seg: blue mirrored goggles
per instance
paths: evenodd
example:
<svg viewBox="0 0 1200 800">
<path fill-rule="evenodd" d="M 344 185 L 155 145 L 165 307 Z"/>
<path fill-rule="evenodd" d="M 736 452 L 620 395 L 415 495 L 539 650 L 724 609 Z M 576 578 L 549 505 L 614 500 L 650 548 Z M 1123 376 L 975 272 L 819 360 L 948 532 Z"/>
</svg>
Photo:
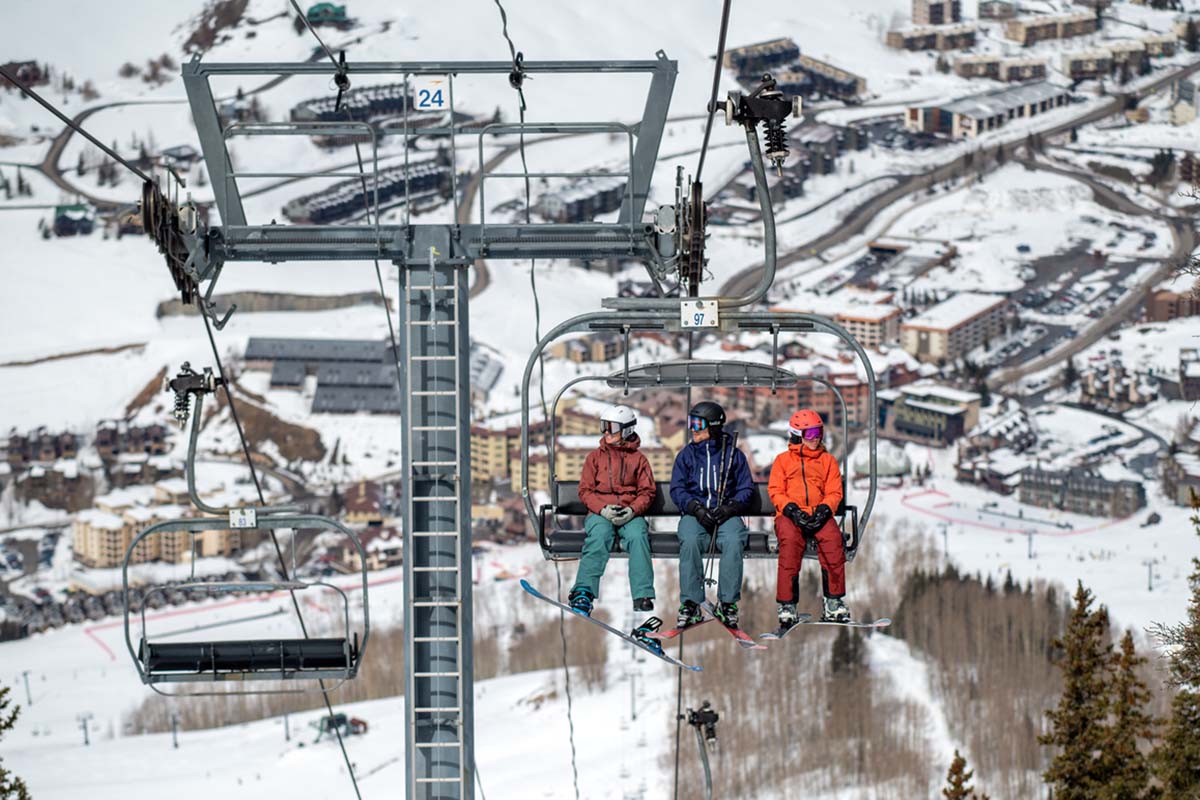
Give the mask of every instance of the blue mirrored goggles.
<svg viewBox="0 0 1200 800">
<path fill-rule="evenodd" d="M 709 421 L 701 417 L 695 416 L 688 416 L 688 428 L 692 431 L 699 431 L 707 429 L 709 426 Z"/>
</svg>

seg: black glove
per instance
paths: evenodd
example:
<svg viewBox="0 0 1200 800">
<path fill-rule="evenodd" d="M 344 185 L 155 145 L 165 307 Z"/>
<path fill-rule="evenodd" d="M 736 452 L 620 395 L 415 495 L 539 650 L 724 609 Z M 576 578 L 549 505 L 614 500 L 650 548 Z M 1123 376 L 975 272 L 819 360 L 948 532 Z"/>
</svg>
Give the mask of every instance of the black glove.
<svg viewBox="0 0 1200 800">
<path fill-rule="evenodd" d="M 824 526 L 833 516 L 833 512 L 827 504 L 822 503 L 815 507 L 811 517 L 814 528 L 814 532 Z"/>
<path fill-rule="evenodd" d="M 727 520 L 742 514 L 744 510 L 743 504 L 731 501 L 722 504 L 712 513 L 717 525 L 723 524 Z"/>
<path fill-rule="evenodd" d="M 783 510 L 783 515 L 793 522 L 802 532 L 806 532 L 807 527 L 811 524 L 811 516 L 805 512 L 795 503 L 788 503 Z"/>
<path fill-rule="evenodd" d="M 713 512 L 697 499 L 692 499 L 686 507 L 685 512 L 693 516 L 699 521 L 701 525 L 707 528 L 711 528 L 719 524 L 713 514 Z"/>
</svg>

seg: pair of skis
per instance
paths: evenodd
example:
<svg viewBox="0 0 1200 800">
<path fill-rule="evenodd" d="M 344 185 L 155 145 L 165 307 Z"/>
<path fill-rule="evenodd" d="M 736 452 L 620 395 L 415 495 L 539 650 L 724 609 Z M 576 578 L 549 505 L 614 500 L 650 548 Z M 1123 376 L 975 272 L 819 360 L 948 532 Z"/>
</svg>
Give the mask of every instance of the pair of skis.
<svg viewBox="0 0 1200 800">
<path fill-rule="evenodd" d="M 598 626 L 651 655 L 676 667 L 696 672 L 703 671 L 702 667 L 688 664 L 648 645 L 631 634 L 613 627 L 600 620 L 578 612 L 570 606 L 543 594 L 536 589 L 524 578 L 519 581 L 523 589 L 531 595 Z M 810 613 L 799 614 L 797 623 L 789 628 L 762 634 L 760 638 L 764 640 L 782 639 L 790 631 L 803 625 L 839 625 L 845 627 L 868 628 L 883 628 L 892 623 L 888 617 L 872 621 L 841 623 L 814 619 Z M 694 625 L 646 633 L 648 637 L 663 641 L 674 639 L 684 632 L 717 619 L 714 606 L 710 601 L 701 605 L 708 614 Z M 751 635 L 737 628 L 721 625 L 743 649 L 754 650 L 767 649 L 766 645 L 758 644 Z"/>
</svg>

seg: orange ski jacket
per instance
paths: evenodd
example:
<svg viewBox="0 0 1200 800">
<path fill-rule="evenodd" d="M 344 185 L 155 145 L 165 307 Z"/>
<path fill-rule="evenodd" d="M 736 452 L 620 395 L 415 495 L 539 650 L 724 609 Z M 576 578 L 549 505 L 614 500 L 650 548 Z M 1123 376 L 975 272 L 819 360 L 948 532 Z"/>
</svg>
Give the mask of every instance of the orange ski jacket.
<svg viewBox="0 0 1200 800">
<path fill-rule="evenodd" d="M 771 469 L 768 486 L 769 495 L 779 515 L 789 503 L 794 503 L 810 514 L 817 505 L 826 504 L 835 514 L 843 498 L 842 476 L 837 460 L 822 446 L 816 449 L 805 448 L 802 444 L 789 444 L 787 450 L 777 456 Z"/>
</svg>

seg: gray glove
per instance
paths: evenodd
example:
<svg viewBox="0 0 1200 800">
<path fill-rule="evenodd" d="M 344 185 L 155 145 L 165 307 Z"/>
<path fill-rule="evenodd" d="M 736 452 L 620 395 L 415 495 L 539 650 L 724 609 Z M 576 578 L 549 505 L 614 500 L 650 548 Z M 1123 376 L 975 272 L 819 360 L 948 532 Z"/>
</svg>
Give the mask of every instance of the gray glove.
<svg viewBox="0 0 1200 800">
<path fill-rule="evenodd" d="M 607 505 L 601 509 L 600 514 L 602 516 L 611 523 L 615 524 L 619 524 L 617 521 L 621 508 L 620 506 L 614 505 Z"/>
<path fill-rule="evenodd" d="M 632 509 L 629 507 L 620 506 L 611 521 L 617 526 L 622 526 L 631 520 L 634 515 Z"/>
</svg>

